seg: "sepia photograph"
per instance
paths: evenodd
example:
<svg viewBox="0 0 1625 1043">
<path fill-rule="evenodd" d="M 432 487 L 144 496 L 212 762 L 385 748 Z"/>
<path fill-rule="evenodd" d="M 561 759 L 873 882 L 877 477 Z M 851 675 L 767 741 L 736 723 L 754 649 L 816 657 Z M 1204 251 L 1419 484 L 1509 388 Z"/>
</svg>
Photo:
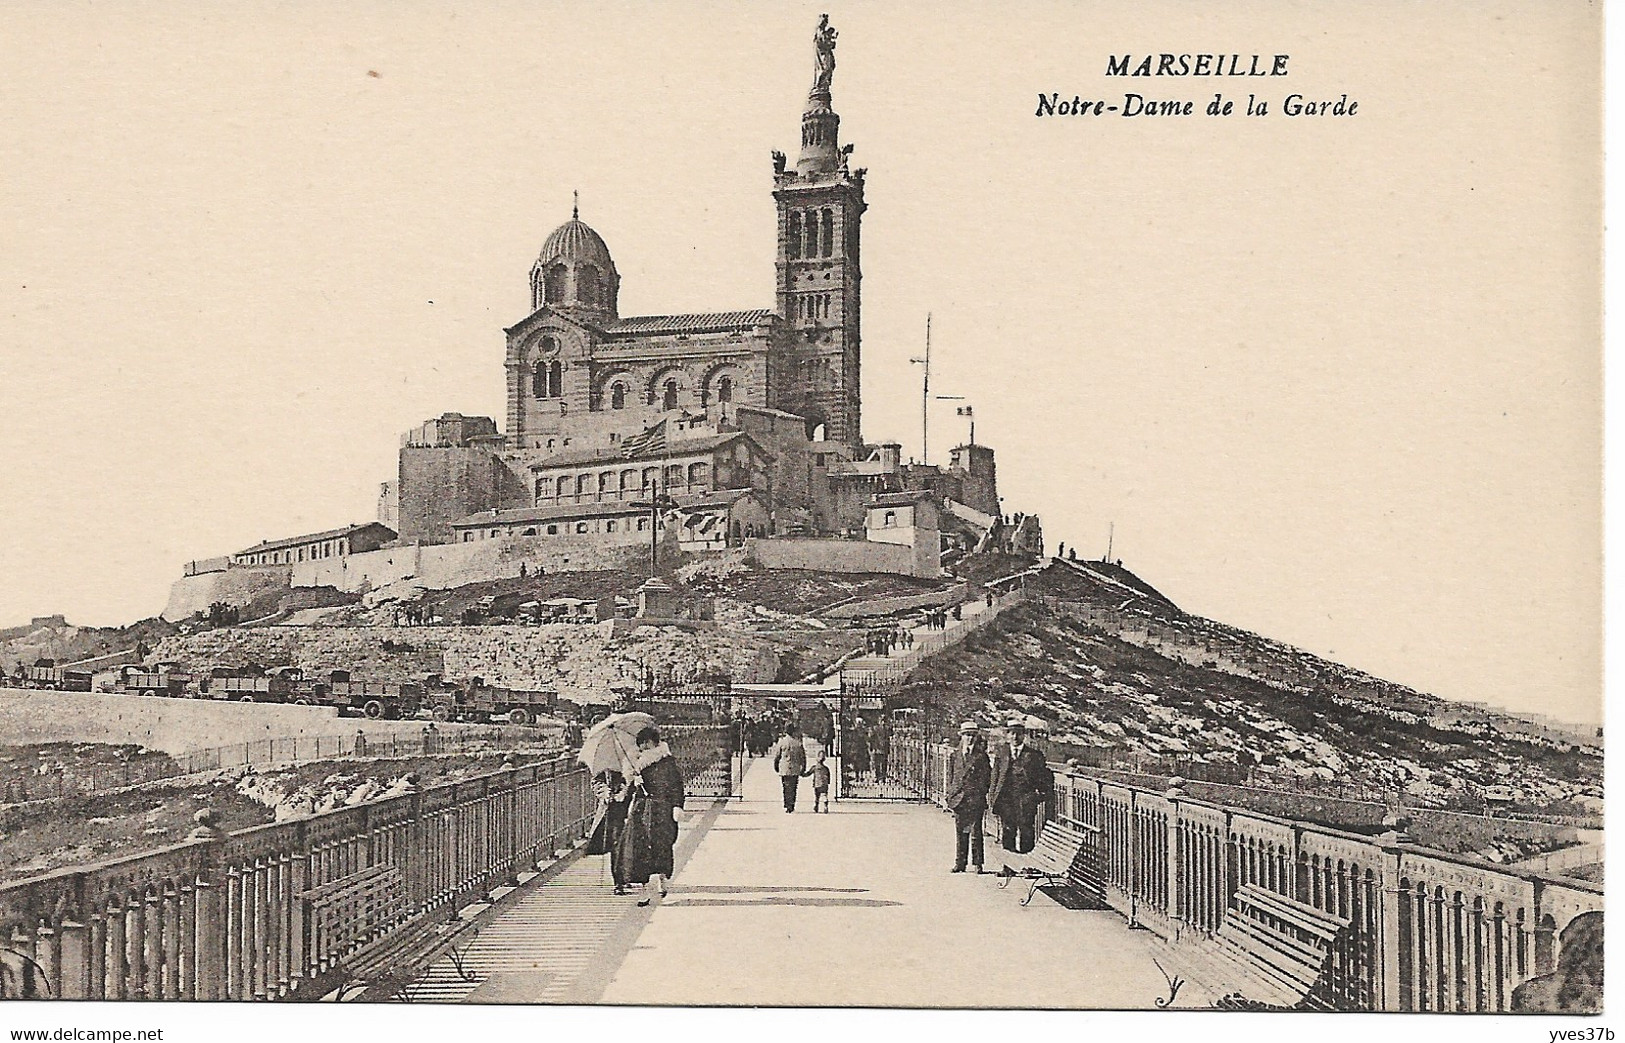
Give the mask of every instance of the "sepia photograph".
<svg viewBox="0 0 1625 1043">
<path fill-rule="evenodd" d="M 1321 1024 L 1418 1035 L 1455 1020 L 1371 1020 L 1377 1015 L 1596 1015 L 1603 1012 L 1603 8 L 1581 0 L 1346 4 L 1285 0 L 969 4 L 144 2 L 0 7 L 0 397 L 12 419 L 0 462 L 0 1000 L 11 1039 L 159 1040 L 171 1014 L 221 1031 L 355 1033 L 354 1004 L 406 1038 L 501 1030 L 523 1008 L 878 1008 L 1120 1013 L 1115 1029 L 1223 1031 L 1246 1012 L 1347 1015 Z"/>
</svg>

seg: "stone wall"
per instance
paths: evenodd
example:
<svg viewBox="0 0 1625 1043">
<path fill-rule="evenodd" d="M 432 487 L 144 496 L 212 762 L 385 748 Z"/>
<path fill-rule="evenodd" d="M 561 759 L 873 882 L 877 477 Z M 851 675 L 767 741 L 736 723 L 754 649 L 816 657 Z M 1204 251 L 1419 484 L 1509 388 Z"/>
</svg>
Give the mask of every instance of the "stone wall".
<svg viewBox="0 0 1625 1043">
<path fill-rule="evenodd" d="M 633 542 L 620 545 L 606 545 L 602 537 L 563 535 L 551 536 L 498 538 L 444 545 L 408 545 L 293 565 L 293 586 L 331 586 L 343 591 L 358 592 L 409 579 L 431 589 L 444 589 L 487 580 L 517 576 L 522 563 L 529 573 L 595 571 L 644 567 L 648 555 L 646 539 L 640 536 Z"/>
<path fill-rule="evenodd" d="M 603 701 L 612 687 L 639 680 L 651 669 L 658 678 L 679 682 L 702 675 L 727 674 L 739 683 L 767 683 L 776 679 L 778 656 L 769 644 L 738 635 L 644 627 L 632 635 L 615 637 L 610 624 L 476 627 L 289 627 L 229 628 L 161 641 L 151 656 L 154 661 L 171 660 L 197 670 L 252 661 L 264 666 L 297 665 L 315 674 L 345 668 L 366 680 L 402 681 L 437 672 L 454 679 L 480 677 L 492 685 L 531 689 L 553 688 L 576 701 Z"/>
<path fill-rule="evenodd" d="M 484 447 L 407 446 L 400 449 L 396 501 L 401 543 L 449 543 L 453 538 L 450 522 L 466 515 L 493 508 L 529 506 L 530 499 L 524 485 L 491 449 Z"/>
<path fill-rule="evenodd" d="M 211 604 L 218 602 L 240 607 L 246 605 L 262 594 L 290 586 L 290 569 L 286 566 L 261 567 L 235 567 L 224 570 L 184 576 L 173 584 L 162 618 L 172 622 L 183 619 L 199 611 L 207 611 Z"/>
<path fill-rule="evenodd" d="M 0 689 L 0 733 L 15 743 L 75 742 L 136 743 L 171 755 L 264 739 L 348 735 L 364 728 L 370 735 L 398 731 L 416 734 L 423 728 L 422 722 L 341 719 L 334 708 L 185 699 Z"/>
<path fill-rule="evenodd" d="M 928 566 L 912 546 L 853 540 L 805 538 L 775 538 L 746 540 L 746 557 L 763 568 L 808 570 L 836 573 L 879 573 L 934 578 L 941 574 L 933 559 Z"/>
</svg>

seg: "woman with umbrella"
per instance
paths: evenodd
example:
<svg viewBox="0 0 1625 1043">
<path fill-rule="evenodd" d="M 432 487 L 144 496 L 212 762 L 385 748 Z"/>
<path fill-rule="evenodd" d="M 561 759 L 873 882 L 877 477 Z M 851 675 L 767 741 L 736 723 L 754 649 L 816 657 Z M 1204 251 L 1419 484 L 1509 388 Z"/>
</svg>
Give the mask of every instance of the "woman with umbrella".
<svg viewBox="0 0 1625 1043">
<path fill-rule="evenodd" d="M 682 775 L 668 745 L 662 741 L 659 730 L 651 725 L 638 733 L 631 798 L 623 838 L 625 875 L 629 882 L 654 883 L 663 898 L 667 893 L 667 882 L 674 872 L 674 850 L 678 835 L 678 821 L 686 796 Z M 647 906 L 652 899 L 645 897 L 638 904 Z"/>
<path fill-rule="evenodd" d="M 609 715 L 585 733 L 579 759 L 594 776 L 596 793 L 606 802 L 594 831 L 595 848 L 608 851 L 617 892 L 624 894 L 626 884 L 655 881 L 663 896 L 673 869 L 673 850 L 677 836 L 677 815 L 685 800 L 683 776 L 648 713 L 632 712 Z"/>
</svg>

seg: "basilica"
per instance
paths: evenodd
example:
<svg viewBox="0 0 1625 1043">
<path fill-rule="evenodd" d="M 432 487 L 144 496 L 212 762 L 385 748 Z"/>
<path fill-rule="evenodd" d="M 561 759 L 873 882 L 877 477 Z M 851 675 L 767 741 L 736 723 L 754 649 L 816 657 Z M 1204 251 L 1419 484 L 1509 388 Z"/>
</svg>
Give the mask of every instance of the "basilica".
<svg viewBox="0 0 1625 1043">
<path fill-rule="evenodd" d="M 836 35 L 825 17 L 814 32 L 814 76 L 801 119 L 801 142 L 795 160 L 773 151 L 771 191 L 776 204 L 775 298 L 771 308 L 736 308 L 696 314 L 625 316 L 619 310 L 620 275 L 609 245 L 576 211 L 547 236 L 528 274 L 531 312 L 505 330 L 506 421 L 451 412 L 425 422 L 402 436 L 397 475 L 381 489 L 377 521 L 307 537 L 270 540 L 221 560 L 228 566 L 292 567 L 294 586 L 329 583 L 349 588 L 427 572 L 430 559 L 508 562 L 524 557 L 535 567 L 578 569 L 604 551 L 667 544 L 689 553 L 748 546 L 762 565 L 937 575 L 942 554 L 995 539 L 1039 540 L 1035 519 L 1009 526 L 1001 514 L 992 448 L 972 443 L 952 449 L 947 467 L 905 461 L 898 443 L 866 444 L 861 427 L 861 238 L 866 170 L 852 167 L 831 93 Z"/>
</svg>

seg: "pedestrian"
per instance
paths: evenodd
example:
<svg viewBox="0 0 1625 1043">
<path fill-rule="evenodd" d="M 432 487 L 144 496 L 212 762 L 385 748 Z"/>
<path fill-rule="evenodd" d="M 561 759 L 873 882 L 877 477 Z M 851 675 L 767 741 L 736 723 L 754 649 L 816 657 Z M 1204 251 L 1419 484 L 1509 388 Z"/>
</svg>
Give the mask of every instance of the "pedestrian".
<svg viewBox="0 0 1625 1043">
<path fill-rule="evenodd" d="M 433 755 L 439 753 L 439 736 L 434 722 L 430 721 L 426 726 L 423 733 L 423 746 L 425 755 Z"/>
<path fill-rule="evenodd" d="M 875 783 L 884 783 L 887 779 L 891 732 L 888 716 L 883 711 L 868 737 L 870 752 L 870 763 Z"/>
<path fill-rule="evenodd" d="M 622 840 L 632 790 L 623 774 L 611 770 L 597 774 L 591 787 L 601 803 L 598 819 L 589 838 L 587 853 L 607 855 L 616 895 L 626 895 L 628 891 L 626 875 L 625 853 Z"/>
<path fill-rule="evenodd" d="M 368 746 L 366 736 L 363 729 L 358 729 L 353 742 L 353 752 L 355 757 L 366 757 L 368 754 Z"/>
<path fill-rule="evenodd" d="M 986 608 L 992 608 L 994 604 L 994 595 L 992 591 L 988 591 L 986 594 Z"/>
<path fill-rule="evenodd" d="M 527 565 L 525 562 L 521 562 L 519 569 L 519 578 L 524 579 L 527 575 Z"/>
<path fill-rule="evenodd" d="M 990 750 L 990 778 L 988 792 L 988 802 L 998 821 L 1001 846 L 1009 852 L 1015 849 L 1015 815 L 1010 799 L 1011 790 L 1009 786 L 1011 759 L 1011 748 L 1007 732 L 997 737 Z"/>
<path fill-rule="evenodd" d="M 869 766 L 869 751 L 868 730 L 864 718 L 859 715 L 843 740 L 843 746 L 840 752 L 844 775 L 849 771 L 855 782 L 860 780 Z"/>
<path fill-rule="evenodd" d="M 662 898 L 668 894 L 667 882 L 674 873 L 674 850 L 678 835 L 678 823 L 686 796 L 683 778 L 669 747 L 662 739 L 658 729 L 651 726 L 640 731 L 635 739 L 637 746 L 625 827 L 621 840 L 624 851 L 626 883 L 654 884 Z M 646 895 L 638 904 L 645 907 L 651 903 L 652 896 Z"/>
<path fill-rule="evenodd" d="M 780 776 L 783 793 L 783 804 L 786 814 L 795 812 L 800 779 L 809 774 L 805 748 L 797 726 L 793 721 L 784 725 L 783 734 L 770 752 L 771 761 L 775 772 Z"/>
<path fill-rule="evenodd" d="M 990 764 L 984 739 L 974 722 L 966 721 L 960 725 L 960 746 L 950 755 L 945 803 L 955 816 L 955 860 L 951 872 L 964 873 L 969 863 L 978 875 L 984 872 L 984 856 L 982 823 L 987 804 L 990 775 Z"/>
<path fill-rule="evenodd" d="M 831 774 L 827 764 L 826 755 L 821 748 L 817 754 L 811 769 L 811 776 L 815 800 L 814 807 L 814 813 L 822 812 L 829 813 L 829 793 Z"/>
<path fill-rule="evenodd" d="M 953 619 L 957 622 L 962 619 L 962 610 L 961 605 L 956 603 L 953 607 L 952 611 Z"/>
<path fill-rule="evenodd" d="M 1019 854 L 1031 853 L 1035 844 L 1037 817 L 1040 805 L 1049 801 L 1053 780 L 1042 752 L 1028 740 L 1025 725 L 1018 721 L 1011 725 L 1012 748 L 1007 788 L 1007 802 L 1014 818 L 1006 828 L 1013 833 L 1014 851 Z"/>
</svg>

